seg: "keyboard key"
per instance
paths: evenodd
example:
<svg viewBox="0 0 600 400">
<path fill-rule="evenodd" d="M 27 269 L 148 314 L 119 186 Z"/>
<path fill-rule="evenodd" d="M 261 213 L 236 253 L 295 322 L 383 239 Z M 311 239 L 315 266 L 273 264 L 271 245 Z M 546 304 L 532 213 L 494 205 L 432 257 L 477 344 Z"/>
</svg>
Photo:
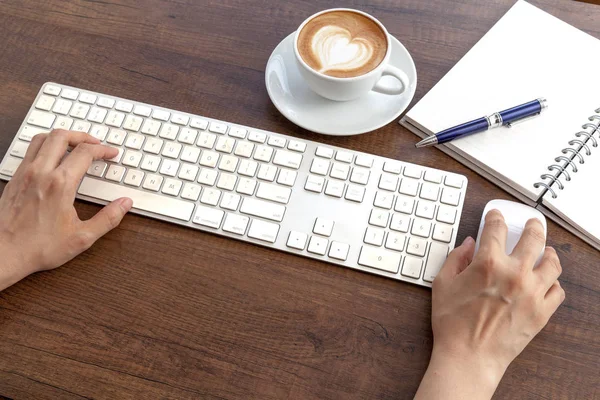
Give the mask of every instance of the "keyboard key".
<svg viewBox="0 0 600 400">
<path fill-rule="evenodd" d="M 265 143 L 267 135 L 264 133 L 256 131 L 251 131 L 248 136 L 248 140 L 258 143 Z"/>
<path fill-rule="evenodd" d="M 259 161 L 270 162 L 273 152 L 273 148 L 266 146 L 262 145 L 258 145 L 253 158 Z"/>
<path fill-rule="evenodd" d="M 405 215 L 397 214 L 393 214 L 392 219 L 390 225 L 390 229 L 400 232 L 404 232 L 404 233 L 408 232 L 409 226 L 410 226 L 411 218 Z"/>
<path fill-rule="evenodd" d="M 402 167 L 400 163 L 397 162 L 387 161 L 384 164 L 383 171 L 398 175 L 401 171 Z"/>
<path fill-rule="evenodd" d="M 52 108 L 55 102 L 55 98 L 54 97 L 42 95 L 38 100 L 35 105 L 35 108 L 46 111 L 50 111 Z"/>
<path fill-rule="evenodd" d="M 73 119 L 67 117 L 61 116 L 59 116 L 55 121 L 54 126 L 53 124 L 53 129 L 61 129 L 70 130 L 73 124 Z"/>
<path fill-rule="evenodd" d="M 218 138 L 215 148 L 217 151 L 225 153 L 232 153 L 234 146 L 236 142 L 235 140 L 229 137 L 228 137 L 223 136 Z"/>
<path fill-rule="evenodd" d="M 317 218 L 313 227 L 313 233 L 329 237 L 332 233 L 334 225 L 334 221 L 323 218 Z"/>
<path fill-rule="evenodd" d="M 345 199 L 356 202 L 362 202 L 364 197 L 365 192 L 365 188 L 358 186 L 349 184 L 346 192 Z"/>
<path fill-rule="evenodd" d="M 279 173 L 277 180 L 277 183 L 283 185 L 292 187 L 294 184 L 297 176 L 297 172 L 292 170 L 284 169 L 282 168 Z"/>
<path fill-rule="evenodd" d="M 79 94 L 79 92 L 74 90 L 68 89 L 63 89 L 61 95 L 61 97 L 71 100 L 75 100 L 78 98 Z"/>
<path fill-rule="evenodd" d="M 322 146 L 318 146 L 315 153 L 316 156 L 325 158 L 330 159 L 333 157 L 334 151 L 333 149 L 327 148 Z"/>
<path fill-rule="evenodd" d="M 94 125 L 89 133 L 92 136 L 101 141 L 104 141 L 108 133 L 108 127 L 99 125 Z"/>
<path fill-rule="evenodd" d="M 248 232 L 248 237 L 272 243 L 276 241 L 279 229 L 279 225 L 259 220 L 254 219 L 251 223 L 250 229 Z"/>
<path fill-rule="evenodd" d="M 414 235 L 426 238 L 428 238 L 430 234 L 431 230 L 431 222 L 422 220 L 419 220 L 415 219 L 412 226 L 411 233 Z"/>
<path fill-rule="evenodd" d="M 422 266 L 422 260 L 414 257 L 407 256 L 404 258 L 404 262 L 401 273 L 404 276 L 410 277 L 418 280 L 421 274 Z"/>
<path fill-rule="evenodd" d="M 219 177 L 216 186 L 221 189 L 232 191 L 235 187 L 235 185 L 237 182 L 237 176 L 232 174 L 225 173 L 221 173 Z"/>
<path fill-rule="evenodd" d="M 143 124 L 141 130 L 141 132 L 147 135 L 156 136 L 158 133 L 161 127 L 161 122 L 154 120 L 150 119 L 146 119 Z"/>
<path fill-rule="evenodd" d="M 62 115 L 67 115 L 70 111 L 73 104 L 73 102 L 67 100 L 59 99 L 58 99 L 54 105 L 52 112 Z"/>
<path fill-rule="evenodd" d="M 364 242 L 368 244 L 371 244 L 377 246 L 381 246 L 383 243 L 385 232 L 384 230 L 370 227 L 367 227 L 364 238 Z"/>
<path fill-rule="evenodd" d="M 406 214 L 411 214 L 413 213 L 415 201 L 412 198 L 404 196 L 398 196 L 394 209 L 395 211 L 400 212 Z"/>
<path fill-rule="evenodd" d="M 212 121 L 210 124 L 209 131 L 212 132 L 220 134 L 225 134 L 227 130 L 227 125 L 223 123 Z"/>
<path fill-rule="evenodd" d="M 288 144 L 288 149 L 294 151 L 302 153 L 305 152 L 306 146 L 306 144 L 302 142 L 291 140 L 290 140 Z"/>
<path fill-rule="evenodd" d="M 314 158 L 311 164 L 310 171 L 310 172 L 314 174 L 326 176 L 327 175 L 329 171 L 330 163 L 329 161 L 318 158 Z"/>
<path fill-rule="evenodd" d="M 406 165 L 404 169 L 403 175 L 407 177 L 415 178 L 416 179 L 420 179 L 423 171 L 421 168 L 413 165 Z"/>
<path fill-rule="evenodd" d="M 41 133 L 48 133 L 50 129 L 45 129 L 37 128 L 29 126 L 24 126 L 21 131 L 19 135 L 19 139 L 30 142 L 29 141 L 35 136 Z"/>
<path fill-rule="evenodd" d="M 146 117 L 148 117 L 150 116 L 152 111 L 149 107 L 141 105 L 136 105 L 133 111 L 134 114 Z"/>
<path fill-rule="evenodd" d="M 200 205 L 198 205 L 193 219 L 193 223 L 211 228 L 218 229 L 220 226 L 224 216 L 224 211 Z"/>
<path fill-rule="evenodd" d="M 442 191 L 442 195 L 440 200 L 442 203 L 454 206 L 458 206 L 460 199 L 460 191 L 459 191 L 455 189 L 451 189 L 446 187 Z"/>
<path fill-rule="evenodd" d="M 45 93 L 53 96 L 57 96 L 60 94 L 61 90 L 61 88 L 57 86 L 48 84 L 50 85 L 46 85 L 43 91 Z"/>
<path fill-rule="evenodd" d="M 216 206 L 219 202 L 222 192 L 219 190 L 211 188 L 208 188 L 203 191 L 200 201 L 200 202 L 209 205 Z"/>
<path fill-rule="evenodd" d="M 423 257 L 425 255 L 427 247 L 427 241 L 425 240 L 414 237 L 410 237 L 408 241 L 406 252 L 410 254 Z"/>
<path fill-rule="evenodd" d="M 308 175 L 304 188 L 308 191 L 319 193 L 321 193 L 323 189 L 323 187 L 325 180 L 324 178 L 312 175 Z"/>
<path fill-rule="evenodd" d="M 161 128 L 160 131 L 159 136 L 164 139 L 171 140 L 175 140 L 179 132 L 179 127 L 175 125 L 166 123 L 163 123 Z"/>
<path fill-rule="evenodd" d="M 208 121 L 198 118 L 192 118 L 190 123 L 190 127 L 197 129 L 204 130 L 206 130 L 208 126 Z"/>
<path fill-rule="evenodd" d="M 116 149 L 118 149 L 118 153 L 115 157 L 105 160 L 111 162 L 118 163 L 120 162 L 122 157 L 124 153 L 124 149 L 120 147 Z"/>
<path fill-rule="evenodd" d="M 441 172 L 440 171 L 432 170 L 427 170 L 424 176 L 424 180 L 430 182 L 439 184 L 442 182 L 443 176 Z"/>
<path fill-rule="evenodd" d="M 433 242 L 430 247 L 429 254 L 426 265 L 424 275 L 422 279 L 428 282 L 432 282 L 438 273 L 446 259 L 448 254 L 448 246 L 437 242 Z"/>
<path fill-rule="evenodd" d="M 181 195 L 182 198 L 185 199 L 194 201 L 194 202 L 198 200 L 202 189 L 201 186 L 189 183 L 186 183 L 183 188 Z"/>
<path fill-rule="evenodd" d="M 343 151 L 339 151 L 336 153 L 335 160 L 340 161 L 346 163 L 352 163 L 353 157 L 352 153 L 347 152 Z"/>
<path fill-rule="evenodd" d="M 239 235 L 244 235 L 247 227 L 250 220 L 248 217 L 234 214 L 227 214 L 225 221 L 222 228 L 224 231 L 233 233 Z"/>
<path fill-rule="evenodd" d="M 337 259 L 342 261 L 346 261 L 348 255 L 349 249 L 350 246 L 348 244 L 334 241 L 332 241 L 328 255 L 330 258 Z"/>
<path fill-rule="evenodd" d="M 424 200 L 420 200 L 417 205 L 415 215 L 420 217 L 429 219 L 433 219 L 435 212 L 435 203 L 429 202 Z"/>
<path fill-rule="evenodd" d="M 128 113 L 132 111 L 133 109 L 133 104 L 127 102 L 121 101 L 117 101 L 115 108 L 116 110 Z"/>
<path fill-rule="evenodd" d="M 179 178 L 187 181 L 191 181 L 191 182 L 195 181 L 198 174 L 199 168 L 198 166 L 189 164 L 182 164 L 181 168 L 178 175 Z"/>
<path fill-rule="evenodd" d="M 237 156 L 248 158 L 250 158 L 254 149 L 254 144 L 249 142 L 243 141 L 239 141 L 236 146 L 234 153 Z"/>
<path fill-rule="evenodd" d="M 157 138 L 149 138 L 145 142 L 143 150 L 146 152 L 153 154 L 159 154 L 165 141 Z M 125 146 L 133 148 L 139 148 L 144 141 L 144 137 L 142 135 L 130 134 L 126 142 Z"/>
<path fill-rule="evenodd" d="M 379 182 L 378 187 L 381 189 L 395 192 L 397 190 L 398 184 L 398 177 L 394 175 L 385 173 L 382 173 Z"/>
<path fill-rule="evenodd" d="M 394 232 L 389 232 L 386 240 L 385 247 L 392 250 L 403 252 L 405 244 L 406 240 L 406 236 L 402 234 Z"/>
<path fill-rule="evenodd" d="M 124 180 L 124 183 L 131 186 L 138 187 L 141 185 L 144 176 L 144 172 L 139 171 L 137 170 L 131 169 L 129 170 L 128 170 Z"/>
<path fill-rule="evenodd" d="M 258 182 L 252 179 L 244 178 L 240 178 L 237 189 L 236 191 L 239 193 L 249 195 L 253 195 Z"/>
<path fill-rule="evenodd" d="M 406 195 L 412 196 L 416 196 L 418 192 L 419 182 L 417 180 L 409 178 L 403 178 L 400 185 L 399 192 Z"/>
<path fill-rule="evenodd" d="M 176 159 L 179 158 L 180 153 L 182 148 L 182 145 L 178 143 L 174 142 L 167 142 L 163 149 L 162 154 L 165 157 Z"/>
<path fill-rule="evenodd" d="M 369 224 L 372 225 L 384 228 L 387 227 L 388 219 L 389 221 L 389 213 L 386 212 L 382 210 L 377 209 L 373 209 L 371 212 L 369 220 Z"/>
<path fill-rule="evenodd" d="M 270 181 L 270 182 L 274 181 L 277 173 L 278 168 L 272 165 L 268 164 L 261 164 L 259 170 L 257 177 L 262 180 Z"/>
<path fill-rule="evenodd" d="M 17 141 L 13 146 L 11 150 L 10 151 L 10 155 L 18 158 L 22 158 L 24 157 L 29 146 L 28 142 L 21 141 Z"/>
<path fill-rule="evenodd" d="M 237 208 L 241 200 L 241 196 L 231 193 L 227 192 L 223 194 L 221 201 L 220 206 L 225 209 L 234 211 L 238 209 Z"/>
<path fill-rule="evenodd" d="M 449 175 L 445 177 L 444 183 L 445 185 L 460 189 L 462 188 L 464 179 L 463 178 L 463 177 L 453 175 Z"/>
<path fill-rule="evenodd" d="M 142 187 L 145 189 L 157 192 L 160 188 L 164 179 L 162 176 L 153 174 L 147 174 L 146 178 Z"/>
<path fill-rule="evenodd" d="M 368 182 L 370 174 L 370 170 L 363 168 L 359 167 L 355 167 L 354 169 L 353 167 L 352 173 L 350 177 L 350 182 L 366 185 Z"/>
<path fill-rule="evenodd" d="M 436 224 L 434 228 L 433 237 L 433 239 L 447 243 L 449 243 L 452 237 L 453 229 L 451 226 L 443 224 Z"/>
<path fill-rule="evenodd" d="M 109 126 L 119 128 L 122 124 L 125 118 L 125 114 L 111 110 L 108 114 L 106 119 L 105 124 Z"/>
<path fill-rule="evenodd" d="M 200 149 L 190 146 L 184 146 L 184 147 L 181 154 L 181 160 L 184 161 L 192 163 L 197 163 L 200 155 Z"/>
<path fill-rule="evenodd" d="M 163 159 L 160 169 L 160 174 L 165 175 L 172 177 L 176 177 L 180 164 L 179 162 L 173 160 Z"/>
<path fill-rule="evenodd" d="M 107 114 L 107 110 L 105 109 L 100 108 L 96 107 L 92 107 L 87 118 L 89 121 L 99 123 L 103 123 L 105 118 Z"/>
<path fill-rule="evenodd" d="M 371 168 L 373 164 L 373 157 L 365 155 L 357 155 L 355 160 L 355 164 L 359 166 L 368 167 L 366 168 Z"/>
<path fill-rule="evenodd" d="M 328 240 L 320 237 L 315 236 L 311 236 L 307 250 L 307 251 L 311 253 L 323 256 L 326 254 L 328 244 Z"/>
<path fill-rule="evenodd" d="M 284 148 L 286 143 L 286 139 L 276 136 L 270 136 L 268 140 L 268 145 L 281 148 Z"/>
<path fill-rule="evenodd" d="M 81 93 L 79 97 L 79 101 L 83 103 L 92 104 L 93 104 L 96 102 L 97 96 L 92 94 L 86 93 Z"/>
<path fill-rule="evenodd" d="M 288 237 L 286 244 L 288 247 L 300 250 L 304 250 L 306 243 L 308 239 L 308 235 L 304 233 L 293 231 L 291 231 Z"/>
<path fill-rule="evenodd" d="M 240 165 L 238 169 L 238 174 L 246 176 L 253 177 L 255 174 L 258 168 L 258 163 L 255 162 L 250 160 L 241 160 Z"/>
<path fill-rule="evenodd" d="M 130 197 L 133 201 L 133 207 L 142 210 L 185 221 L 189 221 L 194 208 L 194 204 L 189 202 L 154 194 L 96 179 L 84 177 L 77 193 L 84 195 L 100 199 L 106 201 L 112 201 L 122 197 Z"/>
<path fill-rule="evenodd" d="M 439 187 L 440 186 L 425 182 L 421 185 L 420 195 L 418 196 L 423 199 L 434 201 L 437 201 L 439 193 Z"/>
<path fill-rule="evenodd" d="M 47 128 L 47 129 L 51 128 L 56 116 L 50 113 L 34 110 L 30 114 L 26 122 L 31 125 L 43 128 Z"/>
<path fill-rule="evenodd" d="M 302 159 L 302 155 L 297 153 L 290 152 L 285 150 L 278 150 L 275 152 L 275 156 L 273 160 L 273 164 L 294 169 L 299 169 Z"/>
<path fill-rule="evenodd" d="M 18 158 L 11 157 L 7 157 L 4 161 L 0 166 L 0 174 L 12 177 L 16 171 L 22 160 Z"/>
<path fill-rule="evenodd" d="M 142 159 L 142 153 L 134 151 L 128 150 L 125 153 L 122 161 L 123 165 L 131 166 L 132 167 L 137 168 L 139 165 Z"/>
<path fill-rule="evenodd" d="M 79 120 L 75 122 L 71 129 L 75 131 L 84 132 L 84 133 L 88 133 L 91 127 L 91 124 L 88 122 Z"/>
<path fill-rule="evenodd" d="M 394 273 L 394 274 L 398 272 L 401 260 L 401 255 L 396 252 L 388 251 L 383 249 L 366 246 L 362 246 L 361 252 L 359 257 L 358 264 L 364 266 L 381 270 L 388 272 Z"/>
<path fill-rule="evenodd" d="M 219 158 L 219 154 L 215 152 L 209 151 L 202 151 L 201 155 L 200 164 L 201 165 L 213 168 L 216 166 Z"/>
<path fill-rule="evenodd" d="M 213 186 L 216 182 L 217 176 L 218 176 L 218 172 L 214 170 L 205 168 L 202 168 L 200 173 L 198 177 L 198 183 L 204 184 L 209 186 Z"/>
<path fill-rule="evenodd" d="M 254 198 L 246 197 L 243 201 L 240 210 L 241 213 L 263 218 L 268 219 L 274 221 L 281 222 L 284 216 L 286 208 L 283 206 L 260 200 Z"/>
<path fill-rule="evenodd" d="M 125 120 L 123 127 L 126 131 L 127 130 L 135 132 L 138 132 L 142 124 L 143 120 L 143 118 L 136 116 L 132 115 L 128 115 Z"/>
<path fill-rule="evenodd" d="M 159 157 L 151 155 L 145 155 L 142 162 L 141 167 L 142 169 L 150 171 L 155 172 L 157 171 L 161 160 Z"/>
<path fill-rule="evenodd" d="M 374 206 L 377 207 L 387 209 L 391 209 L 393 204 L 394 196 L 393 194 L 379 191 L 376 194 L 374 201 Z"/>
<path fill-rule="evenodd" d="M 344 183 L 336 180 L 329 180 L 326 185 L 325 194 L 331 196 L 335 197 L 340 198 L 343 196 L 345 185 Z"/>
<path fill-rule="evenodd" d="M 350 166 L 347 164 L 345 164 L 334 162 L 332 167 L 331 169 L 330 176 L 337 179 L 346 180 L 348 177 L 350 169 Z"/>
<path fill-rule="evenodd" d="M 208 149 L 212 149 L 216 141 L 216 135 L 206 132 L 202 132 L 199 137 L 198 139 L 197 146 L 199 146 Z"/>
<path fill-rule="evenodd" d="M 163 110 L 155 109 L 152 113 L 152 118 L 154 118 L 154 119 L 166 122 L 168 121 L 171 113 Z"/>
<path fill-rule="evenodd" d="M 229 136 L 237 138 L 243 139 L 246 137 L 247 131 L 246 129 L 239 127 L 232 127 L 229 132 Z"/>
<path fill-rule="evenodd" d="M 269 200 L 284 204 L 287 204 L 291 195 L 291 189 L 283 187 L 278 185 L 268 183 L 260 182 L 256 195 L 257 199 L 258 198 Z"/>
<path fill-rule="evenodd" d="M 100 161 L 94 161 L 90 166 L 87 171 L 87 174 L 92 176 L 99 177 L 103 177 L 108 165 L 107 164 L 106 162 Z"/>
<path fill-rule="evenodd" d="M 442 222 L 444 222 L 450 224 L 454 224 L 456 216 L 456 210 L 455 208 L 442 205 L 440 205 L 438 211 L 436 220 Z"/>
<path fill-rule="evenodd" d="M 121 181 L 125 173 L 126 169 L 123 167 L 119 165 L 110 165 L 110 166 L 106 174 L 106 179 L 117 182 Z"/>
<path fill-rule="evenodd" d="M 178 141 L 182 143 L 191 145 L 195 144 L 198 132 L 195 130 L 188 128 L 182 128 L 177 139 Z"/>
<path fill-rule="evenodd" d="M 105 97 L 100 97 L 97 102 L 96 104 L 101 107 L 110 109 L 111 108 L 114 106 L 115 102 L 116 101 Z M 64 93 L 63 96 L 64 98 Z"/>
</svg>

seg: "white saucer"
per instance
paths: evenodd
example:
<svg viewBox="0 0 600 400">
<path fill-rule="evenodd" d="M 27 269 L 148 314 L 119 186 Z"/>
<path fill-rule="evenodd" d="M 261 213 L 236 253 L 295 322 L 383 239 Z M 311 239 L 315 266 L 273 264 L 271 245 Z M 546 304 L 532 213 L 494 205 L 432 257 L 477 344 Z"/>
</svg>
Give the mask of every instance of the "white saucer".
<svg viewBox="0 0 600 400">
<path fill-rule="evenodd" d="M 377 129 L 397 119 L 410 103 L 416 90 L 417 76 L 415 65 L 411 56 L 405 47 L 393 36 L 390 63 L 406 73 L 411 83 L 410 87 L 400 95 L 388 95 L 377 93 L 372 91 L 359 99 L 347 102 L 337 102 L 326 99 L 313 92 L 306 84 L 299 72 L 294 55 L 293 44 L 294 32 L 283 40 L 274 50 L 267 63 L 265 74 L 266 87 L 270 98 L 277 109 L 287 118 L 298 126 L 317 133 L 340 136 L 361 134 Z M 389 84 L 399 84 L 395 78 L 387 76 L 383 78 Z"/>
</svg>

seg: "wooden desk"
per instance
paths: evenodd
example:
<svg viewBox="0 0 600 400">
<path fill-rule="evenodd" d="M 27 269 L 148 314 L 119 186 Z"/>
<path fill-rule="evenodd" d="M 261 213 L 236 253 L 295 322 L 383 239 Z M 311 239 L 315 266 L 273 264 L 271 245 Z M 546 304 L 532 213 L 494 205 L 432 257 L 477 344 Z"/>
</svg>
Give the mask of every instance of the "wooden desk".
<svg viewBox="0 0 600 400">
<path fill-rule="evenodd" d="M 243 399 L 411 399 L 426 368 L 432 345 L 430 325 L 430 290 L 230 240 L 130 214 L 120 226 L 71 263 L 55 271 L 36 274 L 0 293 L 0 395 L 17 398 L 56 399 L 102 398 Z M 264 86 L 264 67 L 273 47 L 313 12 L 342 4 L 334 1 L 278 1 L 76 0 L 69 2 L 42 0 L 2 0 L 0 8 L 0 154 L 4 154 L 41 85 L 50 80 L 198 114 L 466 174 L 470 183 L 458 240 L 476 234 L 483 206 L 491 199 L 511 196 L 435 149 L 413 150 L 416 137 L 395 123 L 363 136 L 335 138 L 317 135 L 298 128 L 281 116 L 270 102 Z M 600 399 L 600 254 L 550 221 L 548 243 L 556 247 L 565 268 L 561 280 L 568 297 L 547 326 L 509 368 L 497 392 L 496 399 Z M 513 1 L 441 0 L 346 2 L 377 16 L 412 52 L 420 76 L 415 102 L 421 98 L 509 8 Z M 533 3 L 600 38 L 600 8 L 585 3 L 546 0 Z M 96 206 L 77 201 L 77 209 L 85 219 L 100 210 Z"/>
</svg>

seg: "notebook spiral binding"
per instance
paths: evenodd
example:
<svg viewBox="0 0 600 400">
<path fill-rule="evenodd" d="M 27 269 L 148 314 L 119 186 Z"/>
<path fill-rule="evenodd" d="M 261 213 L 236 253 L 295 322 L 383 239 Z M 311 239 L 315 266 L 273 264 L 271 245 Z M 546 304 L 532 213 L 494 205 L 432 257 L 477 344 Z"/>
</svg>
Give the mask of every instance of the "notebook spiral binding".
<svg viewBox="0 0 600 400">
<path fill-rule="evenodd" d="M 547 169 L 552 172 L 554 171 L 559 172 L 555 175 L 545 173 L 539 176 L 543 180 L 534 184 L 534 188 L 542 188 L 551 193 L 552 198 L 557 198 L 557 194 L 554 188 L 555 185 L 559 190 L 563 190 L 565 186 L 560 179 L 564 177 L 566 182 L 571 180 L 571 174 L 567 171 L 567 167 L 571 166 L 571 173 L 574 174 L 578 172 L 576 161 L 580 164 L 584 164 L 585 160 L 582 150 L 585 150 L 585 156 L 591 156 L 590 143 L 593 148 L 598 147 L 598 141 L 593 135 L 598 132 L 600 136 L 600 107 L 594 111 L 599 114 L 592 115 L 588 118 L 589 122 L 581 126 L 583 130 L 574 134 L 577 139 L 573 139 L 568 142 L 570 147 L 566 147 L 561 151 L 563 155 L 556 157 L 554 161 L 558 163 L 563 160 L 566 164 L 562 165 L 558 164 L 551 164 Z"/>
</svg>

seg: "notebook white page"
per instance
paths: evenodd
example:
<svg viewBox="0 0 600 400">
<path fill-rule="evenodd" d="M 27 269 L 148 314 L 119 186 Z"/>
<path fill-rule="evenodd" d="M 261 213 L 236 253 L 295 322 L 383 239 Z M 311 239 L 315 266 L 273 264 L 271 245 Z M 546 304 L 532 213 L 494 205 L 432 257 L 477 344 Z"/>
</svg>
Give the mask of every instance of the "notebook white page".
<svg viewBox="0 0 600 400">
<path fill-rule="evenodd" d="M 542 97 L 547 99 L 549 107 L 538 117 L 516 125 L 512 128 L 502 127 L 446 143 L 449 149 L 483 169 L 496 178 L 534 200 L 538 200 L 542 190 L 532 187 L 542 173 L 548 173 L 547 168 L 590 115 L 590 110 L 598 107 L 598 91 L 590 90 L 590 84 L 598 80 L 598 67 L 600 63 L 600 41 L 541 10 L 523 1 L 518 1 L 492 28 L 405 117 L 408 122 L 429 134 Z"/>
</svg>

